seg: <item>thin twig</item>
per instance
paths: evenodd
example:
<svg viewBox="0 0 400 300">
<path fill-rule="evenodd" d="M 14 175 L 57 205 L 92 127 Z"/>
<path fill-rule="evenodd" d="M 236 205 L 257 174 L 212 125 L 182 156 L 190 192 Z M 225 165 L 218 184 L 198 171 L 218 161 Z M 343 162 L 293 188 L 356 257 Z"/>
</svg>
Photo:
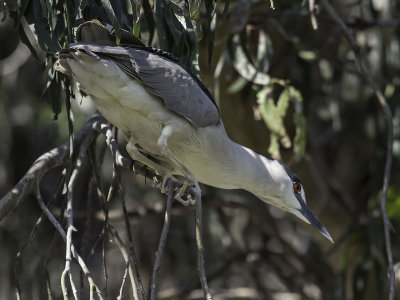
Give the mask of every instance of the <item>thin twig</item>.
<svg viewBox="0 0 400 300">
<path fill-rule="evenodd" d="M 53 296 L 51 286 L 50 277 L 47 269 L 45 269 L 45 275 L 46 289 L 48 297 L 47 299 L 49 300 L 53 300 Z"/>
<path fill-rule="evenodd" d="M 166 242 L 171 218 L 171 211 L 173 199 L 174 192 L 173 185 L 173 181 L 169 180 L 167 184 L 168 188 L 168 193 L 167 202 L 164 220 L 164 223 L 158 247 L 152 273 L 150 288 L 150 300 L 155 300 L 157 297 L 158 274 L 160 267 L 161 259 L 163 254 Z"/>
<path fill-rule="evenodd" d="M 71 261 L 72 259 L 71 254 L 72 236 L 72 232 L 76 230 L 73 225 L 73 198 L 74 187 L 82 166 L 83 161 L 87 150 L 91 142 L 91 139 L 85 139 L 81 146 L 76 162 L 76 165 L 72 172 L 67 185 L 67 224 L 66 247 L 66 256 L 65 267 L 62 273 L 61 279 L 61 283 L 64 299 L 64 300 L 68 300 L 68 296 L 67 289 L 65 283 L 65 279 L 66 275 L 68 275 L 70 283 L 73 293 L 75 299 L 78 299 L 78 293 L 72 276 L 71 267 Z"/>
<path fill-rule="evenodd" d="M 147 298 L 143 285 L 139 271 L 139 266 L 137 258 L 134 249 L 133 237 L 130 223 L 126 205 L 124 197 L 120 197 L 122 198 L 120 199 L 123 212 L 126 231 L 128 237 L 129 247 L 129 253 L 130 261 L 133 262 L 133 266 L 135 273 L 135 278 L 137 279 L 138 285 L 137 285 L 140 290 L 143 299 L 147 300 Z"/>
<path fill-rule="evenodd" d="M 202 238 L 202 207 L 201 190 L 194 188 L 190 188 L 190 192 L 195 195 L 196 203 L 195 221 L 196 229 L 196 234 L 197 256 L 197 268 L 201 284 L 204 294 L 205 299 L 212 300 L 212 296 L 208 286 L 205 268 L 204 255 L 204 248 Z"/>
<path fill-rule="evenodd" d="M 19 205 L 31 193 L 35 190 L 36 182 L 41 180 L 44 175 L 50 170 L 59 166 L 66 165 L 69 160 L 69 141 L 43 154 L 35 161 L 27 172 L 13 188 L 5 195 L 0 200 L 0 221 L 7 216 L 9 212 Z M 92 118 L 88 120 L 82 128 L 76 135 L 74 139 L 74 147 L 79 147 L 84 139 L 89 138 L 93 140 L 101 133 L 107 136 L 106 142 L 112 152 L 114 160 L 117 166 L 122 167 L 128 170 L 132 170 L 132 160 L 124 157 L 120 153 L 118 149 L 118 144 L 112 136 L 112 132 L 106 119 L 99 114 L 95 114 Z M 141 164 L 134 162 L 136 172 L 152 180 L 157 176 L 153 171 L 148 168 L 143 168 Z M 107 137 L 111 134 L 110 138 Z"/>
<path fill-rule="evenodd" d="M 38 185 L 35 191 L 35 195 L 39 205 L 44 212 L 46 216 L 53 225 L 57 230 L 66 243 L 66 235 L 67 235 L 62 226 L 56 219 L 47 207 L 44 202 L 41 196 Z M 95 283 L 90 275 L 90 272 L 82 258 L 76 250 L 74 245 L 75 244 L 71 243 L 71 251 L 72 255 L 78 262 L 82 270 L 86 276 L 90 286 L 90 291 L 95 290 L 100 300 L 104 300 L 101 294 L 101 291 Z"/>
<path fill-rule="evenodd" d="M 135 278 L 136 278 L 135 273 L 133 269 L 134 268 L 134 264 L 132 260 L 132 256 L 128 254 L 128 253 L 123 243 L 123 242 L 114 226 L 109 221 L 108 226 L 109 231 L 113 237 L 114 240 L 121 252 L 127 266 L 129 273 L 133 295 L 134 300 L 139 300 L 138 291 Z"/>
<path fill-rule="evenodd" d="M 355 61 L 360 73 L 373 89 L 379 103 L 383 109 L 387 125 L 387 145 L 386 158 L 383 182 L 380 204 L 380 208 L 384 227 L 385 244 L 388 263 L 389 279 L 389 300 L 394 300 L 395 277 L 393 263 L 393 258 L 391 246 L 390 231 L 390 222 L 387 215 L 386 206 L 386 197 L 390 179 L 390 174 L 392 162 L 393 134 L 393 123 L 391 110 L 380 88 L 362 62 L 359 53 L 359 47 L 353 36 L 352 36 L 344 22 L 327 0 L 322 0 L 323 5 L 332 19 L 340 26 L 343 31 L 344 35 L 355 55 Z"/>
<path fill-rule="evenodd" d="M 316 16 L 315 11 L 316 9 L 315 4 L 315 0 L 308 0 L 310 16 L 311 23 L 314 30 L 316 30 L 318 29 L 318 25 Z"/>
<path fill-rule="evenodd" d="M 137 265 L 136 257 L 133 250 L 133 244 L 131 234 L 129 234 L 130 238 L 130 244 L 132 244 L 132 251 L 130 248 L 130 255 L 126 252 L 122 241 L 119 237 L 117 230 L 114 228 L 108 228 L 110 225 L 108 215 L 108 203 L 111 199 L 116 185 L 120 180 L 118 171 L 116 167 L 117 165 L 118 157 L 123 158 L 120 154 L 119 156 L 117 140 L 114 138 L 111 128 L 107 125 L 101 126 L 103 132 L 106 136 L 106 142 L 110 147 L 114 158 L 113 169 L 113 177 L 107 198 L 106 200 L 101 184 L 100 175 L 98 171 L 98 168 L 92 158 L 91 162 L 97 187 L 98 195 L 104 205 L 104 210 L 105 216 L 104 225 L 102 233 L 103 241 L 103 252 L 104 250 L 104 241 L 109 230 L 114 237 L 122 253 L 124 258 L 129 265 L 129 271 L 133 292 L 134 299 L 139 299 L 138 292 L 138 285 L 141 286 L 142 292 L 145 298 L 143 287 L 141 283 L 140 275 L 137 269 Z M 104 257 L 104 251 L 103 254 L 103 261 L 105 264 Z M 130 224 L 128 228 L 130 230 Z"/>
<path fill-rule="evenodd" d="M 109 206 L 108 199 L 105 198 L 105 196 L 101 179 L 99 172 L 101 165 L 102 159 L 103 161 L 104 151 L 100 154 L 100 158 L 97 158 L 94 144 L 93 143 L 91 149 L 89 152 L 89 160 L 94 176 L 93 174 L 94 181 L 98 196 L 101 201 L 103 208 L 105 218 L 103 224 L 103 229 L 101 234 L 102 240 L 102 258 L 103 260 L 102 267 L 104 279 L 104 292 L 105 298 L 107 298 L 108 280 L 107 269 L 106 256 L 105 251 L 106 247 L 108 228 L 107 230 L 108 222 L 108 212 Z"/>
<path fill-rule="evenodd" d="M 123 298 L 123 291 L 125 286 L 126 280 L 128 276 L 129 270 L 129 262 L 126 266 L 124 275 L 121 283 L 119 295 L 118 294 L 117 300 L 122 300 Z"/>
</svg>

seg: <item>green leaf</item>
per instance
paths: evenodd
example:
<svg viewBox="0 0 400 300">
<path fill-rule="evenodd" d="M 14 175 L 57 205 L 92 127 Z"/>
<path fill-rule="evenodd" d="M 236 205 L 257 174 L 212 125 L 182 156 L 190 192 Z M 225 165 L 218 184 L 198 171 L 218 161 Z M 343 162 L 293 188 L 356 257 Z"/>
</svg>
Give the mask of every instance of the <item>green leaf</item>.
<svg viewBox="0 0 400 300">
<path fill-rule="evenodd" d="M 141 1 L 139 0 L 130 0 L 132 6 L 133 20 L 134 23 L 138 23 L 140 18 L 140 12 L 142 5 Z"/>
<path fill-rule="evenodd" d="M 62 99 L 61 95 L 63 91 L 62 84 L 60 77 L 60 73 L 55 71 L 55 61 L 54 61 L 48 72 L 47 77 L 47 82 L 45 87 L 42 92 L 41 97 L 47 99 L 51 104 L 53 113 L 54 113 L 53 119 L 56 120 L 58 119 L 58 115 L 61 111 L 62 105 Z"/>
<path fill-rule="evenodd" d="M 386 206 L 388 217 L 393 220 L 400 220 L 400 188 L 392 186 L 391 185 L 388 189 L 387 196 L 387 206 Z"/>
<path fill-rule="evenodd" d="M 306 147 L 306 120 L 303 114 L 297 114 L 297 112 L 294 116 L 294 120 L 293 120 L 296 127 L 296 136 L 295 134 L 293 145 L 294 143 L 294 153 L 300 157 L 304 156 Z"/>
<path fill-rule="evenodd" d="M 214 44 L 216 29 L 217 19 L 216 6 L 216 2 L 212 0 L 206 0 L 205 3 L 207 15 L 208 31 L 208 62 L 209 66 L 210 66 L 213 53 Z"/>
<path fill-rule="evenodd" d="M 197 0 L 189 0 L 189 11 L 190 19 L 193 20 L 197 20 L 200 15 L 200 7 L 201 1 Z"/>
<path fill-rule="evenodd" d="M 142 4 L 144 13 L 144 17 L 147 27 L 149 33 L 148 46 L 151 46 L 153 41 L 155 29 L 155 22 L 153 12 L 149 3 L 148 0 L 142 0 Z"/>
<path fill-rule="evenodd" d="M 26 15 L 25 14 L 29 5 L 29 3 L 32 1 L 30 0 L 18 0 L 17 3 L 17 19 L 15 23 L 17 28 L 19 28 L 19 27 L 21 20 L 22 17 Z"/>
<path fill-rule="evenodd" d="M 267 85 L 270 81 L 270 76 L 267 74 L 256 69 L 250 60 L 248 54 L 247 56 L 243 48 L 240 44 L 239 36 L 235 35 L 233 39 L 233 47 L 234 55 L 235 59 L 233 61 L 233 65 L 236 71 L 243 77 L 249 81 L 258 84 L 263 85 Z"/>
<path fill-rule="evenodd" d="M 270 133 L 270 143 L 269 152 L 273 157 L 280 158 L 279 147 L 279 143 L 286 148 L 290 148 L 292 144 L 285 128 L 284 119 L 287 113 L 289 107 L 289 103 L 293 101 L 295 110 L 293 117 L 293 123 L 296 129 L 296 133 L 293 142 L 293 150 L 296 155 L 301 156 L 305 154 L 306 140 L 306 121 L 304 116 L 302 113 L 302 102 L 303 100 L 300 91 L 291 86 L 286 86 L 275 103 L 273 96 L 273 85 L 269 84 L 257 93 L 257 100 L 259 107 L 260 113 Z"/>
<path fill-rule="evenodd" d="M 19 26 L 17 29 L 18 34 L 21 41 L 27 46 L 31 53 L 34 58 L 35 56 L 35 59 L 40 60 L 35 48 L 31 43 L 24 30 L 23 26 Z"/>
<path fill-rule="evenodd" d="M 159 47 L 164 50 L 166 51 L 170 51 L 169 46 L 167 35 L 167 31 L 166 30 L 167 28 L 164 16 L 164 14 L 166 10 L 166 3 L 162 0 L 155 0 L 154 3 L 154 7 L 155 23 L 157 24 L 156 28 L 157 32 Z"/>
<path fill-rule="evenodd" d="M 28 9 L 26 12 L 26 19 L 28 23 L 31 30 L 40 46 L 45 52 L 49 53 L 54 54 L 61 50 L 61 46 L 58 41 L 56 37 L 52 33 L 48 25 L 48 21 L 43 15 L 42 9 L 40 1 L 33 1 L 32 5 L 28 7 Z"/>
<path fill-rule="evenodd" d="M 137 37 L 141 36 L 140 35 L 140 23 L 135 23 L 133 27 L 133 34 Z"/>
<path fill-rule="evenodd" d="M 116 44 L 118 45 L 120 44 L 121 34 L 121 26 L 115 13 L 111 4 L 109 0 L 101 0 L 101 2 L 106 13 L 115 31 L 116 35 Z"/>
<path fill-rule="evenodd" d="M 56 13 L 54 11 L 52 7 L 52 5 L 49 0 L 45 0 L 46 4 L 46 7 L 48 11 L 52 17 L 56 17 Z"/>
<path fill-rule="evenodd" d="M 289 86 L 288 88 L 290 100 L 293 101 L 295 113 L 293 117 L 293 121 L 296 128 L 296 133 L 294 139 L 294 153 L 300 157 L 301 157 L 305 154 L 306 144 L 306 120 L 304 116 L 302 107 L 303 99 L 301 92 L 292 86 Z"/>
<path fill-rule="evenodd" d="M 283 121 L 282 119 L 286 112 L 284 108 L 284 104 L 287 100 L 286 94 L 282 93 L 278 101 L 277 107 L 274 102 L 273 95 L 273 85 L 268 85 L 257 93 L 257 101 L 259 105 L 261 115 L 266 125 L 273 135 L 279 135 L 280 130 L 283 126 Z M 279 101 L 281 106 L 279 109 Z"/>
</svg>

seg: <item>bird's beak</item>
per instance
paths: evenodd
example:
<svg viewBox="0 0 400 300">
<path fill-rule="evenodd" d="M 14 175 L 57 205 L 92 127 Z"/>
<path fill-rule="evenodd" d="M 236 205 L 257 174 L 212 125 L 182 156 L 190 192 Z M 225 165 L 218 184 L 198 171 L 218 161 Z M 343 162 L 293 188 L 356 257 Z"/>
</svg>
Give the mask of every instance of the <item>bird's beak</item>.
<svg viewBox="0 0 400 300">
<path fill-rule="evenodd" d="M 296 211 L 292 213 L 307 223 L 311 224 L 313 226 L 320 231 L 323 236 L 324 236 L 333 243 L 335 243 L 327 230 L 313 214 L 306 204 L 302 198 L 300 194 L 296 194 L 296 198 L 297 198 L 301 206 L 301 208 Z"/>
</svg>

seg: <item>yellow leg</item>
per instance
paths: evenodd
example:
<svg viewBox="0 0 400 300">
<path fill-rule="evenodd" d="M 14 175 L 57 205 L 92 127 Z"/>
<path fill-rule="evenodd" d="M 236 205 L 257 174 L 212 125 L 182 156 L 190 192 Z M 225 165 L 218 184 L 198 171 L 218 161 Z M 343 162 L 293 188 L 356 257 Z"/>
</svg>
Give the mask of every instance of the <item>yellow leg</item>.
<svg viewBox="0 0 400 300">
<path fill-rule="evenodd" d="M 174 181 L 178 181 L 173 175 L 170 171 L 163 167 L 158 164 L 141 153 L 136 146 L 135 143 L 134 139 L 131 137 L 126 147 L 128 154 L 130 155 L 132 159 L 137 161 L 149 167 L 162 177 L 163 181 L 161 187 L 161 191 L 162 193 L 166 193 L 166 183 L 168 179 L 172 179 Z"/>
<path fill-rule="evenodd" d="M 175 199 L 182 203 L 182 204 L 186 206 L 195 204 L 196 199 L 192 199 L 190 194 L 187 200 L 182 199 L 182 197 L 186 192 L 187 188 L 191 186 L 200 191 L 200 189 L 197 178 L 191 173 L 179 158 L 174 155 L 168 147 L 167 139 L 173 132 L 172 126 L 167 126 L 163 128 L 162 133 L 158 140 L 157 144 L 161 147 L 161 153 L 168 158 L 181 173 L 184 174 L 185 178 L 183 185 L 175 196 Z"/>
</svg>

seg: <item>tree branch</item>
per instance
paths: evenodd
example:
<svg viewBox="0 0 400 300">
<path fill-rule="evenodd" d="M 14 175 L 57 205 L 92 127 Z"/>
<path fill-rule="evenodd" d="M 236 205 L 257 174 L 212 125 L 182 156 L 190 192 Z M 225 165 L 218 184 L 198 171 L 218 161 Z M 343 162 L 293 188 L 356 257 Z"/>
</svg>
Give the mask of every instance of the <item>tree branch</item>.
<svg viewBox="0 0 400 300">
<path fill-rule="evenodd" d="M 201 193 L 200 189 L 190 188 L 190 192 L 192 192 L 195 196 L 196 201 L 195 218 L 196 235 L 197 255 L 197 268 L 201 284 L 204 294 L 205 299 L 212 300 L 212 296 L 209 289 L 205 270 L 204 255 L 204 250 L 202 238 L 202 204 Z"/>
<path fill-rule="evenodd" d="M 121 252 L 126 264 L 130 279 L 133 296 L 133 299 L 138 300 L 139 300 L 138 289 L 136 283 L 136 278 L 135 273 L 133 269 L 134 268 L 134 264 L 131 257 L 123 244 L 123 242 L 114 226 L 109 221 L 108 226 L 109 231 L 113 237 L 114 240 Z M 121 293 L 122 295 L 122 290 Z"/>
<path fill-rule="evenodd" d="M 355 55 L 355 59 L 356 65 L 360 73 L 372 88 L 383 111 L 386 119 L 387 127 L 387 145 L 386 158 L 382 190 L 380 204 L 380 208 L 382 216 L 384 228 L 385 242 L 389 273 L 389 300 L 393 300 L 394 298 L 395 277 L 393 263 L 393 259 L 390 236 L 390 222 L 387 215 L 386 206 L 386 197 L 389 184 L 392 160 L 393 136 L 393 123 L 391 110 L 385 98 L 378 85 L 364 65 L 361 60 L 359 52 L 359 46 L 349 31 L 345 23 L 327 0 L 322 0 L 323 5 L 330 16 L 341 28 L 345 37 L 353 51 Z"/>
<path fill-rule="evenodd" d="M 71 251 L 72 255 L 77 261 L 88 280 L 90 287 L 90 294 L 94 290 L 96 291 L 99 299 L 103 300 L 100 289 L 98 287 L 94 282 L 90 274 L 90 272 L 82 258 L 76 250 L 74 245 L 75 244 L 71 243 Z M 41 208 L 49 220 L 57 230 L 63 239 L 66 242 L 67 235 L 60 223 L 58 222 L 50 211 L 45 204 L 41 196 L 38 185 L 35 189 L 36 198 Z M 93 299 L 92 294 L 90 299 Z"/>
<path fill-rule="evenodd" d="M 157 251 L 152 273 L 150 288 L 150 300 L 157 300 L 157 295 L 158 273 L 160 268 L 160 264 L 163 253 L 167 238 L 171 217 L 171 210 L 173 199 L 174 194 L 173 184 L 172 180 L 168 180 L 168 193 L 166 209 L 165 214 L 164 223 Z"/>
<path fill-rule="evenodd" d="M 76 160 L 76 164 L 68 181 L 67 186 L 67 223 L 66 246 L 66 254 L 65 267 L 62 273 L 61 278 L 61 283 L 64 299 L 67 300 L 68 298 L 68 294 L 65 282 L 66 275 L 70 276 L 69 277 L 70 283 L 73 293 L 75 299 L 78 299 L 78 293 L 72 276 L 71 269 L 71 262 L 72 258 L 71 256 L 72 234 L 76 230 L 73 225 L 73 198 L 74 187 L 82 166 L 82 164 L 90 144 L 91 144 L 92 140 L 89 135 L 89 137 L 85 138 L 80 148 L 78 156 Z"/>
<path fill-rule="evenodd" d="M 69 157 L 69 141 L 59 146 L 42 155 L 35 161 L 27 172 L 15 186 L 5 195 L 0 199 L 0 221 L 8 215 L 8 213 L 19 205 L 34 191 L 36 182 L 41 180 L 46 173 L 53 168 L 67 164 Z M 74 139 L 74 147 L 79 147 L 85 139 L 94 140 L 100 133 L 106 135 L 106 142 L 110 149 L 117 166 L 130 170 L 134 169 L 138 173 L 152 180 L 157 177 L 158 181 L 160 177 L 151 170 L 143 167 L 140 163 L 135 162 L 122 156 L 119 151 L 117 142 L 113 136 L 107 120 L 99 114 L 96 114 L 86 122 L 82 128 L 77 134 Z"/>
</svg>

